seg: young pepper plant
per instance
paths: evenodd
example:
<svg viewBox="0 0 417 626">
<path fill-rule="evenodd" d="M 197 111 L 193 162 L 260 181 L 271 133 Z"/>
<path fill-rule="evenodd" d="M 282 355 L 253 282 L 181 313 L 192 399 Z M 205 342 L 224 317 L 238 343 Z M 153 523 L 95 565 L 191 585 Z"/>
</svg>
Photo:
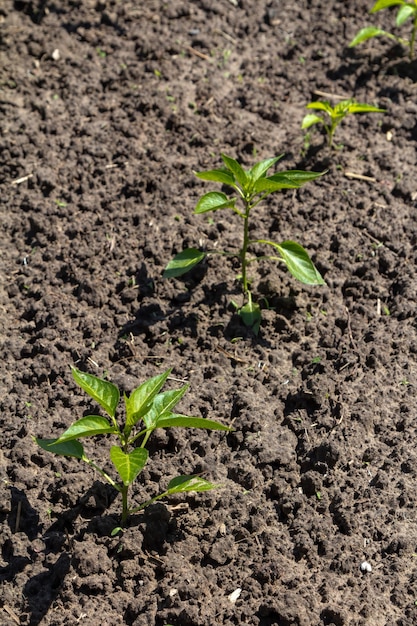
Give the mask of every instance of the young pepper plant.
<svg viewBox="0 0 417 626">
<path fill-rule="evenodd" d="M 322 116 L 315 114 L 307 114 L 303 119 L 301 129 L 306 129 L 315 124 L 322 124 L 326 132 L 328 140 L 328 144 L 330 148 L 333 146 L 333 140 L 336 129 L 345 117 L 350 114 L 376 112 L 385 112 L 385 110 L 374 106 L 362 103 L 358 103 L 352 99 L 348 99 L 337 103 L 333 108 L 328 101 L 318 101 L 309 103 L 305 108 L 323 111 L 330 118 L 328 123 L 324 120 Z"/>
<path fill-rule="evenodd" d="M 253 301 L 248 274 L 248 267 L 251 263 L 264 259 L 276 260 L 284 263 L 292 275 L 304 284 L 323 285 L 324 281 L 305 250 L 300 244 L 290 240 L 278 243 L 265 239 L 250 239 L 250 214 L 269 194 L 286 189 L 297 189 L 306 183 L 320 177 L 322 173 L 293 170 L 288 170 L 267 176 L 267 171 L 281 159 L 283 155 L 260 161 L 248 170 L 244 170 L 237 160 L 223 154 L 221 156 L 224 167 L 195 173 L 201 180 L 220 183 L 233 189 L 237 195 L 214 191 L 204 194 L 197 203 L 194 213 L 199 214 L 221 210 L 233 210 L 242 220 L 242 241 L 240 249 L 234 252 L 218 251 L 220 250 L 206 252 L 193 248 L 186 249 L 176 255 L 167 265 L 163 274 L 166 279 L 183 275 L 204 259 L 209 254 L 218 254 L 238 257 L 241 264 L 241 279 L 244 301 L 241 307 L 236 306 L 243 322 L 257 334 L 259 330 L 261 319 L 260 306 Z M 275 255 L 249 256 L 248 249 L 256 243 L 274 248 Z"/>
<path fill-rule="evenodd" d="M 399 43 L 408 46 L 410 62 L 414 56 L 415 43 L 417 31 L 417 0 L 377 0 L 370 11 L 371 15 L 372 14 L 384 9 L 395 6 L 399 7 L 396 16 L 396 26 L 401 27 L 404 23 L 410 19 L 412 20 L 412 27 L 410 39 L 405 39 L 382 29 L 372 26 L 361 29 L 350 43 L 348 47 L 353 47 L 374 37 L 381 36 L 387 37 Z"/>
<path fill-rule="evenodd" d="M 178 476 L 170 481 L 165 491 L 138 506 L 131 508 L 128 503 L 128 490 L 145 466 L 149 455 L 146 446 L 153 431 L 157 428 L 181 427 L 228 431 L 233 429 L 217 421 L 174 413 L 173 409 L 188 389 L 188 384 L 179 389 L 160 392 L 170 373 L 170 369 L 146 381 L 134 390 L 129 397 L 124 393 L 125 419 L 123 426 L 116 419 L 116 411 L 120 398 L 119 388 L 110 382 L 72 367 L 72 374 L 75 381 L 92 399 L 98 403 L 108 416 L 89 415 L 77 420 L 56 439 L 45 439 L 35 438 L 36 443 L 43 449 L 49 452 L 82 460 L 95 470 L 122 495 L 122 508 L 121 523 L 125 524 L 130 514 L 135 513 L 156 501 L 169 495 L 191 491 L 200 492 L 214 489 L 216 485 L 198 476 L 188 475 Z M 114 435 L 118 441 L 118 445 L 112 445 L 109 450 L 109 457 L 121 480 L 118 482 L 86 455 L 80 439 L 99 435 Z"/>
</svg>

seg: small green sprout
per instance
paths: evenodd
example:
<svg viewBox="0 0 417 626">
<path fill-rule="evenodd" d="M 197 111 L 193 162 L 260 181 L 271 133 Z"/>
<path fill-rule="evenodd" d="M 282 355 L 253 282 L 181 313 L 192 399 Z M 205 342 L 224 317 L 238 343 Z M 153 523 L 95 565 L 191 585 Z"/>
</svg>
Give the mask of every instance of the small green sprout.
<svg viewBox="0 0 417 626">
<path fill-rule="evenodd" d="M 261 320 L 260 306 L 253 301 L 248 274 L 248 267 L 251 263 L 265 259 L 283 262 L 292 275 L 304 284 L 323 285 L 324 281 L 305 250 L 301 245 L 293 241 L 285 241 L 279 244 L 265 239 L 251 239 L 249 234 L 250 230 L 250 215 L 252 210 L 270 194 L 285 189 L 298 189 L 306 183 L 320 177 L 323 173 L 294 170 L 283 171 L 267 177 L 268 170 L 280 160 L 283 155 L 260 161 L 248 170 L 244 170 L 237 160 L 222 154 L 223 168 L 199 172 L 195 175 L 202 180 L 220 183 L 233 189 L 238 197 L 215 191 L 204 194 L 199 200 L 194 210 L 194 214 L 202 214 L 212 211 L 231 210 L 241 218 L 243 227 L 241 248 L 237 251 L 229 252 L 218 250 L 205 252 L 195 248 L 188 248 L 176 255 L 167 265 L 163 274 L 164 278 L 173 278 L 183 275 L 204 259 L 209 254 L 217 254 L 236 257 L 240 260 L 241 266 L 240 277 L 244 300 L 242 306 L 237 305 L 238 312 L 245 325 L 251 327 L 254 333 L 258 333 Z M 276 254 L 248 257 L 248 248 L 253 245 L 271 246 Z M 239 200 L 242 206 L 237 206 Z"/>
<path fill-rule="evenodd" d="M 404 39 L 394 34 L 373 26 L 362 28 L 350 43 L 348 47 L 353 47 L 374 37 L 380 36 L 384 36 L 399 43 L 408 47 L 409 51 L 409 59 L 412 60 L 414 56 L 414 52 L 417 29 L 417 0 L 377 0 L 370 12 L 371 14 L 387 8 L 395 6 L 399 7 L 396 17 L 396 26 L 401 27 L 407 20 L 412 19 L 412 29 L 410 39 Z"/>
<path fill-rule="evenodd" d="M 149 456 L 146 445 L 151 434 L 157 428 L 181 427 L 228 431 L 233 430 L 217 421 L 174 413 L 173 409 L 188 389 L 188 384 L 176 390 L 171 390 L 159 393 L 170 374 L 170 369 L 146 381 L 134 390 L 129 397 L 124 393 L 125 420 L 121 427 L 115 417 L 120 398 L 119 388 L 112 383 L 72 367 L 72 374 L 75 381 L 106 413 L 108 417 L 97 415 L 88 415 L 76 421 L 57 439 L 45 439 L 35 438 L 36 443 L 44 450 L 60 455 L 77 458 L 85 462 L 94 469 L 122 495 L 121 526 L 125 524 L 130 514 L 137 512 L 161 498 L 177 493 L 209 491 L 217 486 L 196 475 L 182 475 L 171 480 L 164 492 L 133 508 L 128 506 L 128 489 L 146 465 Z M 110 447 L 109 456 L 121 480 L 117 482 L 84 453 L 84 448 L 79 439 L 99 435 L 114 435 L 119 443 Z"/>
<path fill-rule="evenodd" d="M 351 114 L 360 113 L 379 112 L 383 113 L 385 110 L 368 104 L 358 103 L 353 99 L 348 99 L 340 102 L 333 107 L 328 101 L 318 101 L 309 103 L 306 108 L 318 110 L 322 111 L 328 115 L 331 120 L 327 124 L 322 117 L 316 114 L 307 114 L 302 121 L 302 128 L 306 129 L 315 124 L 321 124 L 324 126 L 328 139 L 329 148 L 333 146 L 333 139 L 335 131 L 338 126 L 347 115 Z"/>
<path fill-rule="evenodd" d="M 399 384 L 406 387 L 412 384 L 410 382 L 405 376 L 400 382 Z"/>
</svg>

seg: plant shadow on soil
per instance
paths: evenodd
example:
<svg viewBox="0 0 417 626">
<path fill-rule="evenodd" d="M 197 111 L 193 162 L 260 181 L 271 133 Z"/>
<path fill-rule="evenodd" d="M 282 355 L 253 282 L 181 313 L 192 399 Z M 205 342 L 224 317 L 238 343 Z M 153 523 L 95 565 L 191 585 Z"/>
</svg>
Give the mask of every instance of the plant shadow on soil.
<svg viewBox="0 0 417 626">
<path fill-rule="evenodd" d="M 91 535 L 95 534 L 109 542 L 109 555 L 118 563 L 132 556 L 129 546 L 124 545 L 123 532 L 136 528 L 141 534 L 141 549 L 146 553 L 162 556 L 166 551 L 166 544 L 181 540 L 175 520 L 163 503 L 155 503 L 138 513 L 131 515 L 125 527 L 115 539 L 110 538 L 112 532 L 119 524 L 119 514 L 103 514 L 120 494 L 109 485 L 96 480 L 74 507 L 60 512 L 58 519 L 45 529 L 40 526 L 38 514 L 30 504 L 25 493 L 11 486 L 11 512 L 5 516 L 12 536 L 4 542 L 2 548 L 2 558 L 8 564 L 0 568 L 0 583 L 13 580 L 42 555 L 47 563 L 46 571 L 28 577 L 23 589 L 25 604 L 24 614 L 28 615 L 28 626 L 39 626 L 54 602 L 70 571 L 73 558 L 71 545 L 75 522 L 79 517 L 88 522 L 78 539 L 82 539 L 84 533 Z M 21 541 L 16 544 L 12 539 L 17 534 L 24 533 L 32 544 L 28 557 L 14 554 L 16 546 L 19 552 Z"/>
</svg>

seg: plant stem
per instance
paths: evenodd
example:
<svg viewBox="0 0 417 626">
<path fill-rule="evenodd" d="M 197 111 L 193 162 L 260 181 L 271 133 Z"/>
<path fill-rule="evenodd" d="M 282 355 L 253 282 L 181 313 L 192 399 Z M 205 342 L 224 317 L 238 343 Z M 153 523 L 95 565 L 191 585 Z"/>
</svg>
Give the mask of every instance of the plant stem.
<svg viewBox="0 0 417 626">
<path fill-rule="evenodd" d="M 124 526 L 128 518 L 129 514 L 127 495 L 128 495 L 128 486 L 124 485 L 123 485 L 121 489 L 122 501 L 122 512 L 121 525 Z"/>
<path fill-rule="evenodd" d="M 111 484 L 111 486 L 115 488 L 116 490 L 121 491 L 121 490 L 118 484 L 103 470 L 98 466 L 91 460 L 84 456 L 83 459 L 86 463 L 100 474 L 106 480 Z"/>
<path fill-rule="evenodd" d="M 136 513 L 140 511 L 149 506 L 160 499 L 165 497 L 170 494 L 168 493 L 170 492 L 166 491 L 162 493 L 141 504 L 141 505 L 131 509 L 130 513 Z"/>
<path fill-rule="evenodd" d="M 330 127 L 326 127 L 328 128 L 328 144 L 329 148 L 332 148 L 333 144 L 333 139 L 334 133 L 336 129 L 337 124 L 336 123 L 332 123 Z"/>
<path fill-rule="evenodd" d="M 244 296 L 246 296 L 249 291 L 247 281 L 247 261 L 246 257 L 247 253 L 247 249 L 249 244 L 249 214 L 251 206 L 248 199 L 244 197 L 245 209 L 245 213 L 243 217 L 244 223 L 244 228 L 243 243 L 242 248 L 240 252 L 240 256 L 242 267 L 242 279 Z"/>
<path fill-rule="evenodd" d="M 414 56 L 414 48 L 416 36 L 417 26 L 417 16 L 416 16 L 413 21 L 413 27 L 411 36 L 409 44 L 410 47 L 409 54 L 410 61 L 412 61 Z"/>
<path fill-rule="evenodd" d="M 144 435 L 143 439 L 140 445 L 140 448 L 145 448 L 145 446 L 149 438 L 153 431 L 154 430 L 147 430 Z"/>
</svg>

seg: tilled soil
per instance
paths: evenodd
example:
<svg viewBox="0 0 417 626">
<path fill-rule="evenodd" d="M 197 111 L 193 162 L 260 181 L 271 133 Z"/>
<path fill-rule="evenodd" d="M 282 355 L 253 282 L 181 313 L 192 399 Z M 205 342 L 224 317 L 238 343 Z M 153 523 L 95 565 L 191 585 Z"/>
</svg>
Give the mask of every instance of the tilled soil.
<svg viewBox="0 0 417 626">
<path fill-rule="evenodd" d="M 0 8 L 1 48 L 1 321 L 2 325 L 0 513 L 1 537 L 1 625 L 174 626 L 250 625 L 255 626 L 411 626 L 417 624 L 416 405 L 417 300 L 416 63 L 408 61 L 406 50 L 381 37 L 352 50 L 347 45 L 359 28 L 374 23 L 391 31 L 395 15 L 390 9 L 369 17 L 370 2 L 261 0 L 129 1 L 107 0 L 3 1 Z M 93 470 L 74 459 L 50 455 L 36 446 L 32 437 L 55 437 L 74 420 L 96 409 L 71 379 L 70 364 L 113 381 L 128 392 L 149 377 L 173 367 L 170 385 L 191 384 L 180 411 L 225 422 L 235 429 L 230 433 L 174 429 L 156 433 L 150 443 L 151 459 L 131 492 L 137 504 L 159 492 L 178 474 L 201 474 L 222 487 L 203 494 L 188 494 L 162 501 L 133 516 L 123 534 L 110 536 L 119 522 L 120 498 Z M 326 287 L 304 287 L 274 263 L 263 261 L 252 268 L 252 289 L 264 312 L 259 336 L 242 326 L 231 301 L 241 301 L 236 260 L 214 255 L 183 279 L 162 280 L 162 270 L 172 255 L 186 247 L 237 249 L 240 242 L 240 219 L 232 212 L 192 215 L 198 197 L 213 187 L 196 179 L 192 171 L 220 167 L 222 151 L 249 167 L 257 160 L 284 153 L 279 169 L 328 170 L 324 176 L 299 190 L 277 193 L 256 209 L 252 226 L 257 238 L 298 241 L 307 249 L 326 281 Z M 323 93 L 378 105 L 388 112 L 350 117 L 337 129 L 335 150 L 328 150 L 321 130 L 301 131 L 306 104 Z M 111 471 L 105 437 L 85 446 L 96 461 Z M 373 571 L 360 570 L 365 560 Z"/>
</svg>

